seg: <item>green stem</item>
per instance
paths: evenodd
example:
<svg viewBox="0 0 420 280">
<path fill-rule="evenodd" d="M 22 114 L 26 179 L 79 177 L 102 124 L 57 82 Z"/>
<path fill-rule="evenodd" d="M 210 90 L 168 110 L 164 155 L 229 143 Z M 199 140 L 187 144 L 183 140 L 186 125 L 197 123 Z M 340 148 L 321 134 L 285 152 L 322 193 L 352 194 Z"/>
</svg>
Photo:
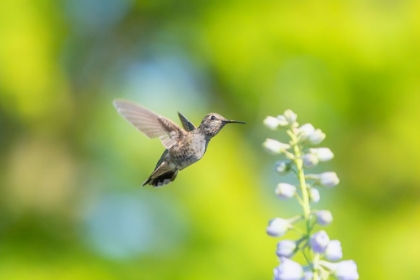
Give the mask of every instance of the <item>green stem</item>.
<svg viewBox="0 0 420 280">
<path fill-rule="evenodd" d="M 318 279 L 318 269 L 320 268 L 316 267 L 313 272 L 313 279 L 316 280 Z M 313 260 L 314 263 L 317 264 L 320 258 L 320 254 L 318 253 L 316 253 Z"/>
<path fill-rule="evenodd" d="M 307 229 L 311 228 L 310 227 L 310 215 L 311 211 L 309 201 L 309 196 L 306 184 L 305 177 L 303 169 L 303 161 L 301 158 L 301 151 L 299 146 L 297 142 L 297 137 L 293 134 L 291 134 L 292 138 L 292 143 L 295 155 L 295 159 L 294 160 L 297 170 L 297 175 L 299 180 L 301 192 L 302 194 L 302 199 L 303 205 L 302 205 L 304 212 L 304 217 L 307 223 Z M 308 237 L 310 232 L 311 231 L 308 231 Z"/>
<path fill-rule="evenodd" d="M 310 260 L 306 254 L 304 250 L 302 250 L 302 253 L 307 262 L 310 263 Z"/>
<path fill-rule="evenodd" d="M 299 204 L 303 207 L 303 201 L 297 193 L 295 193 L 295 196 Z"/>
<path fill-rule="evenodd" d="M 308 241 L 310 237 L 312 228 L 311 221 L 311 210 L 310 206 L 309 195 L 304 173 L 303 166 L 303 160 L 301 159 L 302 153 L 298 140 L 297 135 L 290 130 L 289 129 L 288 133 L 291 138 L 291 144 L 295 155 L 294 160 L 296 166 L 297 176 L 299 181 L 301 193 L 301 201 L 299 201 L 302 206 L 303 210 L 303 215 L 306 222 L 306 237 Z M 313 268 L 313 279 L 318 279 L 318 270 Z M 319 254 L 314 254 L 312 264 L 319 259 Z M 305 253 L 304 255 L 309 265 L 311 261 Z"/>
</svg>

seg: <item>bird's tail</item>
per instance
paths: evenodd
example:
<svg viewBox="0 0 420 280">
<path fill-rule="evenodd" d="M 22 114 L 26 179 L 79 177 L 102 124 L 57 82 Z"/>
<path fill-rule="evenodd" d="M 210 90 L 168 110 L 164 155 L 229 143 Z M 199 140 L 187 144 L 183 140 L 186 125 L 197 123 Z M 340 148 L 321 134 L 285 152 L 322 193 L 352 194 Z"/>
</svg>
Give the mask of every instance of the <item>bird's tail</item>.
<svg viewBox="0 0 420 280">
<path fill-rule="evenodd" d="M 156 177 L 153 177 L 154 173 L 145 181 L 143 182 L 142 186 L 144 186 L 148 184 L 153 186 L 154 187 L 160 187 L 165 185 L 171 182 L 172 181 L 174 181 L 178 173 L 178 169 L 174 169 L 174 170 L 169 171 L 160 175 Z"/>
</svg>

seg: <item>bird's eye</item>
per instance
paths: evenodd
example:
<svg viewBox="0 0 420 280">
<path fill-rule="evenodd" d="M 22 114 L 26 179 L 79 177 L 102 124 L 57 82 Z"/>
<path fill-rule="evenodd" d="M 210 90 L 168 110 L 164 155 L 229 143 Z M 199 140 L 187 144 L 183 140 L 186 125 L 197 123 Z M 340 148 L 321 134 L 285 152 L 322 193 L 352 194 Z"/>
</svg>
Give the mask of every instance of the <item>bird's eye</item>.
<svg viewBox="0 0 420 280">
<path fill-rule="evenodd" d="M 216 119 L 214 115 L 212 115 L 210 119 L 211 121 L 212 119 L 212 121 Z"/>
</svg>

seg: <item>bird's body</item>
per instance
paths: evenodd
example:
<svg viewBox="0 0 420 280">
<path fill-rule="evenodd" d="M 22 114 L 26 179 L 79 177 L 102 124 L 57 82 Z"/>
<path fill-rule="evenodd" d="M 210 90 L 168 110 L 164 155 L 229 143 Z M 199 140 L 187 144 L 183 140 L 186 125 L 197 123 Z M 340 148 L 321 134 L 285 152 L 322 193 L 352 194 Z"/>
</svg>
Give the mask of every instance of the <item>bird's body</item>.
<svg viewBox="0 0 420 280">
<path fill-rule="evenodd" d="M 206 152 L 209 141 L 228 123 L 243 123 L 243 122 L 228 120 L 216 113 L 211 113 L 205 116 L 198 129 L 184 116 L 180 113 L 178 113 L 182 123 L 183 129 L 168 119 L 157 114 L 145 108 L 128 101 L 122 100 L 115 100 L 114 104 L 120 114 L 128 120 L 133 125 L 150 138 L 159 137 L 162 143 L 166 149 L 159 160 L 154 170 L 147 180 L 143 184 L 143 186 L 148 184 L 157 187 L 167 184 L 175 179 L 179 170 L 182 170 L 201 159 Z"/>
<path fill-rule="evenodd" d="M 206 151 L 210 139 L 206 139 L 198 130 L 194 130 L 194 131 L 187 133 L 184 140 L 179 142 L 175 145 L 168 151 L 167 155 L 169 161 L 173 162 L 177 169 L 181 170 L 196 162 L 201 159 Z"/>
<path fill-rule="evenodd" d="M 197 130 L 186 134 L 184 139 L 176 144 L 170 149 L 166 149 L 159 160 L 152 175 L 143 183 L 143 185 L 150 184 L 154 186 L 159 186 L 160 182 L 164 185 L 174 180 L 177 174 L 178 170 L 182 170 L 201 159 L 205 152 L 210 139 L 206 140 Z"/>
</svg>

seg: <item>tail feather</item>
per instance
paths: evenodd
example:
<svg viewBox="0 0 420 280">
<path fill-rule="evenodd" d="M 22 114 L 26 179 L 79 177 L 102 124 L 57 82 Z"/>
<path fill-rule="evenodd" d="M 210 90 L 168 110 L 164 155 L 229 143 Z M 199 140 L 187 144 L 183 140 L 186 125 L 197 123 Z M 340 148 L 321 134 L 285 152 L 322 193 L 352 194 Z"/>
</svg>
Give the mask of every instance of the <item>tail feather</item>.
<svg viewBox="0 0 420 280">
<path fill-rule="evenodd" d="M 160 187 L 165 185 L 175 180 L 176 177 L 178 173 L 178 169 L 174 169 L 174 170 L 169 171 L 160 175 L 156 177 L 153 177 L 154 173 L 145 181 L 143 182 L 142 186 L 144 186 L 148 184 L 153 186 L 154 187 Z"/>
</svg>

